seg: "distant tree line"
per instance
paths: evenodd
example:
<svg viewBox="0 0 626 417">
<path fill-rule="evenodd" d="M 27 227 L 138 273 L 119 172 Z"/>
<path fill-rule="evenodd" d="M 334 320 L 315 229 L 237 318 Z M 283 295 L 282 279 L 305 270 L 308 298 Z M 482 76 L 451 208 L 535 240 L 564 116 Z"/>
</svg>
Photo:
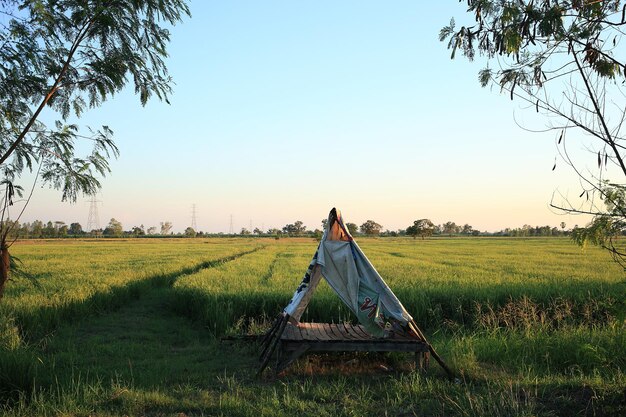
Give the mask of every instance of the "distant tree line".
<svg viewBox="0 0 626 417">
<path fill-rule="evenodd" d="M 12 222 L 13 225 L 11 235 L 13 239 L 17 238 L 26 239 L 31 238 L 35 239 L 44 238 L 66 238 L 89 237 L 129 237 L 152 236 L 170 236 L 174 233 L 171 232 L 173 226 L 171 222 L 160 222 L 160 228 L 152 226 L 146 229 L 143 224 L 138 226 L 134 226 L 128 230 L 124 230 L 122 223 L 114 218 L 112 218 L 106 227 L 88 231 L 84 230 L 81 224 L 77 222 L 68 225 L 62 221 L 49 221 L 45 223 L 39 220 L 21 223 L 17 222 Z"/>
<path fill-rule="evenodd" d="M 191 237 L 234 236 L 226 233 L 208 233 L 195 230 L 191 227 L 187 227 L 184 232 L 173 233 L 173 223 L 167 221 L 161 222 L 159 226 L 152 226 L 146 227 L 142 224 L 125 230 L 121 222 L 112 217 L 105 228 L 86 231 L 79 222 L 67 224 L 62 221 L 49 221 L 45 223 L 39 220 L 21 223 L 13 221 L 12 238 L 19 239 L 99 237 Z M 572 234 L 572 230 L 567 230 L 565 222 L 561 222 L 560 227 L 524 225 L 518 228 L 508 228 L 495 232 L 480 231 L 467 224 L 459 225 L 451 221 L 436 225 L 429 218 L 415 220 L 412 225 L 404 229 L 395 230 L 383 229 L 382 225 L 372 220 L 368 220 L 359 226 L 353 222 L 344 224 L 351 235 L 388 237 L 409 236 L 415 238 L 419 237 L 423 238 L 435 236 L 445 237 L 460 236 L 510 236 L 514 237 L 551 236 L 564 236 Z M 235 235 L 242 236 L 276 237 L 306 237 L 321 238 L 327 219 L 321 221 L 321 229 L 310 230 L 299 220 L 279 228 L 270 228 L 264 231 L 257 227 L 251 231 L 244 227 Z"/>
</svg>

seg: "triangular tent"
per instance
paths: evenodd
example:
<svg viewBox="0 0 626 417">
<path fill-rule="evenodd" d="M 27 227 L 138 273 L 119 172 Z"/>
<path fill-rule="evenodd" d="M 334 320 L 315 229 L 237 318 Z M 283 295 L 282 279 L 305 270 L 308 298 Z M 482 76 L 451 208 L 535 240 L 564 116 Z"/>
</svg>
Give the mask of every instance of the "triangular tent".
<svg viewBox="0 0 626 417">
<path fill-rule="evenodd" d="M 264 339 L 265 349 L 261 357 L 266 357 L 260 371 L 266 366 L 270 356 L 287 323 L 298 324 L 322 277 L 324 278 L 350 310 L 354 313 L 365 330 L 375 338 L 390 338 L 396 335 L 406 338 L 413 338 L 427 344 L 431 353 L 449 375 L 451 372 L 427 341 L 413 319 L 361 250 L 345 226 L 340 211 L 334 208 L 330 212 L 323 236 L 304 276 L 294 295 Z M 273 346 L 269 349 L 271 339 L 275 339 Z"/>
<path fill-rule="evenodd" d="M 384 338 L 386 332 L 409 332 L 409 324 L 413 319 L 361 250 L 344 225 L 340 210 L 332 209 L 329 215 L 326 229 L 316 252 L 302 281 L 284 312 L 291 317 L 292 322 L 298 322 L 306 308 L 322 276 L 340 297 L 371 335 Z"/>
</svg>

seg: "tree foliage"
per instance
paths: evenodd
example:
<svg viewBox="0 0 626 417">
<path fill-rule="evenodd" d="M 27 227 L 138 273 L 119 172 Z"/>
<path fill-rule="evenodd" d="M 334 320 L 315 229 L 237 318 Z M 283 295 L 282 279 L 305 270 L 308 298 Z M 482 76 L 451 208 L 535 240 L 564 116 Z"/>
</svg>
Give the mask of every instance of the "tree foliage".
<svg viewBox="0 0 626 417">
<path fill-rule="evenodd" d="M 168 235 L 172 233 L 171 231 L 173 226 L 173 225 L 171 222 L 167 221 L 165 222 L 161 222 L 160 225 L 160 234 L 163 235 Z"/>
<path fill-rule="evenodd" d="M 303 223 L 302 221 L 297 221 L 292 224 L 288 224 L 283 227 L 282 232 L 291 236 L 299 236 L 305 233 L 306 231 L 306 227 Z"/>
<path fill-rule="evenodd" d="M 92 194 L 100 187 L 96 175 L 103 175 L 109 171 L 108 158 L 119 153 L 112 139 L 112 132 L 107 126 L 82 134 L 77 125 L 65 123 L 72 115 L 80 117 L 86 109 L 98 106 L 131 82 L 143 105 L 153 95 L 167 101 L 171 83 L 164 61 L 170 32 L 159 23 L 175 24 L 189 11 L 182 0 L 157 1 L 153 0 L 134 1 L 126 0 L 93 1 L 71 0 L 52 2 L 7 0 L 0 3 L 0 14 L 11 17 L 0 31 L 0 161 L 5 186 L 11 185 L 24 169 L 39 165 L 41 180 L 61 190 L 63 200 L 75 201 L 79 193 Z M 61 118 L 49 127 L 37 118 L 46 106 L 56 112 Z M 75 154 L 76 141 L 86 137 L 92 142 L 92 151 L 83 158 Z"/>
<path fill-rule="evenodd" d="M 348 221 L 345 225 L 351 235 L 355 235 L 357 233 L 358 229 L 358 228 L 357 224 L 349 222 Z"/>
<path fill-rule="evenodd" d="M 442 230 L 444 234 L 452 235 L 455 234 L 460 233 L 461 229 L 460 226 L 456 225 L 456 223 L 451 221 L 447 221 L 449 222 L 444 223 L 442 227 Z"/>
<path fill-rule="evenodd" d="M 114 218 L 112 218 L 107 226 L 104 230 L 103 234 L 109 236 L 117 237 L 121 237 L 123 234 L 123 224 Z"/>
<path fill-rule="evenodd" d="M 372 220 L 368 220 L 360 226 L 360 228 L 361 232 L 367 235 L 378 235 L 382 230 L 383 228 L 384 227 Z"/>
<path fill-rule="evenodd" d="M 83 131 L 69 119 L 80 117 L 87 109 L 97 107 L 131 83 L 143 106 L 152 95 L 166 101 L 171 91 L 171 81 L 164 60 L 170 35 L 166 26 L 178 23 L 189 11 L 184 0 L 0 0 L 0 164 L 2 195 L 0 207 L 0 299 L 8 277 L 10 261 L 8 236 L 11 232 L 9 209 L 16 197 L 22 197 L 24 187 L 17 183 L 24 170 L 35 171 L 37 180 L 61 191 L 61 200 L 74 202 L 80 194 L 94 194 L 100 187 L 99 177 L 109 172 L 109 158 L 118 156 L 119 151 L 113 140 L 113 131 L 107 126 Z M 59 119 L 47 125 L 40 118 L 41 112 L 46 108 Z M 86 155 L 77 155 L 78 141 L 92 144 Z"/>
<path fill-rule="evenodd" d="M 414 237 L 421 236 L 423 240 L 425 237 L 432 236 L 435 229 L 434 223 L 429 219 L 423 219 L 415 220 L 413 225 L 408 227 L 406 230 L 406 234 Z"/>
<path fill-rule="evenodd" d="M 486 57 L 488 64 L 479 74 L 479 81 L 483 86 L 495 84 L 508 93 L 509 97 L 527 103 L 530 108 L 549 117 L 548 128 L 556 130 L 556 143 L 561 162 L 573 169 L 580 179 L 582 187 L 579 201 L 573 201 L 557 192 L 550 205 L 565 212 L 590 214 L 594 216 L 593 223 L 572 235 L 579 243 L 590 242 L 607 247 L 623 265 L 626 252 L 615 239 L 626 231 L 626 206 L 622 197 L 626 189 L 626 143 L 622 128 L 626 115 L 626 101 L 622 88 L 626 75 L 626 58 L 621 41 L 624 35 L 623 28 L 626 23 L 626 4 L 622 1 L 572 0 L 568 1 L 554 0 L 507 1 L 497 0 L 466 0 L 471 23 L 458 28 L 454 20 L 440 31 L 440 40 L 446 41 L 452 58 L 459 52 L 472 61 L 477 55 Z M 575 139 L 592 159 L 580 159 L 565 146 Z"/>
</svg>

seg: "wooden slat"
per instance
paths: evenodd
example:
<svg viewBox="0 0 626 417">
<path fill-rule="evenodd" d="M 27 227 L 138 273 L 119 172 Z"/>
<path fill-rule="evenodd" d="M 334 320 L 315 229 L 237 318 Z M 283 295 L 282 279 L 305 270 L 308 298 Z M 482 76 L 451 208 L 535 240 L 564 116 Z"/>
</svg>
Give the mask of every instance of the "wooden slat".
<svg viewBox="0 0 626 417">
<path fill-rule="evenodd" d="M 355 331 L 362 335 L 363 338 L 367 340 L 372 339 L 374 339 L 374 337 L 366 331 L 364 327 L 361 325 L 356 325 L 352 327 Z"/>
<path fill-rule="evenodd" d="M 317 323 L 301 323 L 297 326 L 290 323 L 285 327 L 280 343 L 292 350 L 300 343 L 310 343 L 312 350 L 322 350 L 327 351 L 340 350 L 349 346 L 348 350 L 405 351 L 425 351 L 428 346 L 412 338 L 403 337 L 383 338 L 374 338 L 370 335 L 360 325 Z"/>
<path fill-rule="evenodd" d="M 322 323 L 312 323 L 312 327 L 319 341 L 329 341 L 330 339 L 327 335 L 323 330 L 324 326 Z"/>
<path fill-rule="evenodd" d="M 336 339 L 331 329 L 330 328 L 330 324 L 326 323 L 323 323 L 322 326 L 322 330 L 327 336 L 329 341 L 332 341 Z"/>
<path fill-rule="evenodd" d="M 372 340 L 376 339 L 366 331 L 362 329 L 361 330 L 361 325 L 356 324 L 358 325 L 351 325 L 350 330 L 363 340 L 366 341 Z"/>
<path fill-rule="evenodd" d="M 304 323 L 300 323 L 297 327 L 296 329 L 297 335 L 298 340 L 307 340 L 306 333 L 304 330 Z"/>
<path fill-rule="evenodd" d="M 310 339 L 313 341 L 320 341 L 319 335 L 318 335 L 314 324 L 312 323 L 311 322 L 307 328 L 307 331 Z"/>
<path fill-rule="evenodd" d="M 344 326 L 346 333 L 350 335 L 350 337 L 356 340 L 363 340 L 363 338 L 352 328 L 353 326 L 352 325 L 348 323 L 344 323 L 343 327 Z"/>
<path fill-rule="evenodd" d="M 317 341 L 317 338 L 313 335 L 311 330 L 310 329 L 310 324 L 308 323 L 302 323 L 299 327 L 299 329 L 302 335 L 302 339 L 308 341 Z"/>
<path fill-rule="evenodd" d="M 340 330 L 337 324 L 331 324 L 330 326 L 329 324 L 329 329 L 335 336 L 335 340 L 346 340 L 346 336 L 345 336 L 343 331 L 340 331 Z"/>
</svg>

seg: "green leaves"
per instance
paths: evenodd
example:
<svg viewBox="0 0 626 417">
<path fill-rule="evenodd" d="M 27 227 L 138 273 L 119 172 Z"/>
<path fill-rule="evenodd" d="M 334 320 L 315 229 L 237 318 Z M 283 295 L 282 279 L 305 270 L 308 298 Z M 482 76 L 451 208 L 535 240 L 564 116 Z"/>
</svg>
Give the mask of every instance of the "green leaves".
<svg viewBox="0 0 626 417">
<path fill-rule="evenodd" d="M 515 63 L 510 65 L 519 68 L 535 66 L 544 62 L 553 54 L 585 52 L 585 59 L 596 74 L 602 77 L 613 78 L 620 73 L 622 66 L 612 56 L 612 51 L 603 44 L 604 34 L 621 24 L 620 2 L 558 1 L 543 0 L 506 2 L 483 0 L 468 0 L 468 12 L 474 14 L 475 26 L 464 26 L 456 31 L 454 19 L 439 32 L 440 41 L 448 41 L 447 48 L 452 50 L 451 58 L 455 58 L 457 49 L 461 49 L 464 56 L 471 60 L 476 53 L 492 58 L 496 56 L 506 56 L 515 58 Z M 534 86 L 543 87 L 543 79 L 535 77 Z M 484 78 L 480 76 L 481 84 L 485 85 Z M 612 37 L 614 44 L 617 38 Z M 572 42 L 575 48 L 571 49 Z"/>
<path fill-rule="evenodd" d="M 491 81 L 492 77 L 492 73 L 491 69 L 487 68 L 485 68 L 479 72 L 479 82 L 482 87 L 485 87 Z"/>
<path fill-rule="evenodd" d="M 62 200 L 75 201 L 79 193 L 92 194 L 101 186 L 95 176 L 109 173 L 108 159 L 120 155 L 112 139 L 112 131 L 107 127 L 87 135 L 80 134 L 77 126 L 64 123 L 72 115 L 80 117 L 86 109 L 96 107 L 131 83 L 143 106 L 153 96 L 166 101 L 171 91 L 171 81 L 164 60 L 170 35 L 164 24 L 174 25 L 190 14 L 185 0 L 64 0 L 49 2 L 37 0 L 23 1 L 1 0 L 0 11 L 7 19 L 7 24 L 0 27 L 0 168 L 9 187 L 25 169 L 32 170 L 35 160 L 41 167 L 41 176 L 45 183 L 62 191 Z M 50 128 L 37 121 L 39 114 L 46 105 L 56 111 L 62 119 Z M 76 156 L 75 143 L 86 140 L 93 141 L 92 151 L 83 157 Z"/>
<path fill-rule="evenodd" d="M 617 238 L 626 234 L 626 202 L 624 186 L 603 182 L 606 175 L 626 177 L 626 147 L 623 130 L 626 111 L 624 96 L 617 83 L 624 84 L 626 80 L 626 59 L 622 45 L 626 6 L 622 0 L 601 1 L 587 0 L 467 0 L 468 12 L 476 24 L 455 29 L 454 22 L 440 30 L 440 41 L 447 41 L 453 57 L 458 48 L 470 60 L 478 53 L 487 57 L 487 61 L 496 61 L 495 69 L 487 68 L 479 72 L 479 82 L 483 87 L 492 82 L 528 107 L 549 117 L 549 129 L 562 130 L 557 143 L 559 157 L 579 176 L 584 187 L 578 203 L 568 201 L 552 206 L 565 212 L 596 216 L 588 227 L 577 230 L 576 240 L 581 244 L 587 242 L 606 247 L 619 263 L 626 267 L 626 248 Z M 577 138 L 590 138 L 592 145 L 585 144 L 581 146 L 597 150 L 589 153 L 587 164 L 574 159 L 566 147 L 563 136 L 566 129 L 578 130 Z M 592 172 L 586 167 L 596 165 L 596 171 Z"/>
</svg>

